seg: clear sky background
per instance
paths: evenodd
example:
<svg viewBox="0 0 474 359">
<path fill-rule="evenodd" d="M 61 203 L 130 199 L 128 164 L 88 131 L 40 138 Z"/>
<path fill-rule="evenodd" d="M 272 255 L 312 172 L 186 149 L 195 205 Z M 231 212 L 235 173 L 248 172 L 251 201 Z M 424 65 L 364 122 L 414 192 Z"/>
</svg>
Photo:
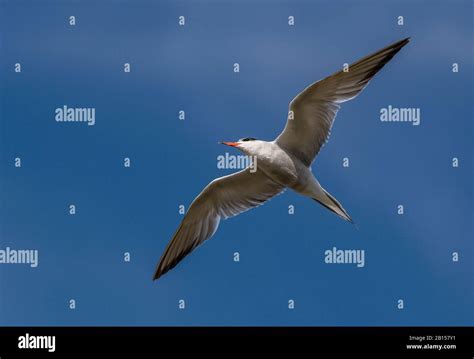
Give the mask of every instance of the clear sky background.
<svg viewBox="0 0 474 359">
<path fill-rule="evenodd" d="M 104 2 L 101 6 L 90 2 L 0 1 L 0 100 L 0 249 L 39 249 L 39 266 L 0 264 L 0 325 L 472 325 L 474 296 L 473 265 L 473 16 L 472 1 L 416 2 L 306 2 L 290 1 L 268 2 Z M 341 202 L 359 226 L 358 230 L 318 204 L 289 191 L 261 207 L 221 223 L 217 234 L 156 283 L 151 280 L 157 261 L 183 217 L 177 212 L 180 204 L 187 206 L 210 180 L 234 171 L 217 169 L 217 156 L 233 150 L 219 145 L 217 141 L 251 137 L 272 140 L 284 127 L 289 101 L 307 85 L 376 50 L 410 35 L 413 40 L 382 70 L 357 99 L 343 105 L 333 128 L 332 136 L 312 167 L 321 184 Z M 62 105 L 96 108 L 96 126 L 77 123 L 56 123 L 53 111 Z M 365 249 L 365 267 L 325 264 L 325 249 Z M 380 122 L 379 109 L 389 106 L 421 108 L 421 124 Z M 68 215 L 69 204 L 77 205 L 77 215 Z M 186 110 L 186 121 L 178 121 L 178 110 Z M 123 157 L 131 157 L 131 168 L 123 168 Z M 178 16 L 186 16 L 186 26 L 178 27 Z M 14 168 L 14 157 L 22 158 L 22 168 Z M 123 63 L 131 63 L 131 73 L 123 73 Z M 123 252 L 131 252 L 131 262 L 123 262 Z M 186 310 L 178 310 L 178 300 L 185 299 Z M 342 167 L 342 158 L 350 158 L 350 168 Z M 21 63 L 22 73 L 14 73 L 14 63 Z M 452 157 L 459 158 L 459 168 L 452 168 Z M 404 205 L 405 215 L 397 215 L 398 204 Z M 240 263 L 233 262 L 233 252 L 240 252 Z M 76 310 L 69 309 L 69 299 L 76 299 Z M 292 28 L 287 23 L 290 14 L 297 22 Z M 404 16 L 405 26 L 396 25 L 399 15 Z M 295 300 L 295 310 L 287 309 L 289 299 Z M 233 73 L 233 63 L 240 63 L 240 73 Z M 459 73 L 452 73 L 452 63 L 459 63 Z M 404 299 L 404 310 L 397 309 L 397 300 Z M 76 26 L 69 26 L 70 15 L 76 16 Z M 288 205 L 295 206 L 295 215 L 288 215 Z M 452 252 L 459 252 L 459 262 L 452 261 Z"/>
</svg>

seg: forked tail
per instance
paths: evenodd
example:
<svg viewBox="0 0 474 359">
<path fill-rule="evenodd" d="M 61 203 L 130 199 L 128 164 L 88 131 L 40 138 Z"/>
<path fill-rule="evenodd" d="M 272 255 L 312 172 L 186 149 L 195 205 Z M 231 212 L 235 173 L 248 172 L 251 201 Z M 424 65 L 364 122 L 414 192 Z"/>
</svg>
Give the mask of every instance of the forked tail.
<svg viewBox="0 0 474 359">
<path fill-rule="evenodd" d="M 312 197 L 312 199 L 316 201 L 345 220 L 353 224 L 355 224 L 354 222 L 347 212 L 338 201 L 334 197 L 321 187 L 322 191 L 322 196 Z"/>
</svg>

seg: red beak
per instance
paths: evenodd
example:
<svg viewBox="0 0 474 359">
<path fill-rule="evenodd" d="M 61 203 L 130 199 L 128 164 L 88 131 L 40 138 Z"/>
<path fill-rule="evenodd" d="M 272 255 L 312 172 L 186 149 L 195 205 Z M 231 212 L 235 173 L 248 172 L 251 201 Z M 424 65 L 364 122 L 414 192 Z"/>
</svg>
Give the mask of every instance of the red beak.
<svg viewBox="0 0 474 359">
<path fill-rule="evenodd" d="M 220 142 L 220 144 L 224 144 L 225 145 L 234 147 L 238 146 L 238 142 Z"/>
</svg>

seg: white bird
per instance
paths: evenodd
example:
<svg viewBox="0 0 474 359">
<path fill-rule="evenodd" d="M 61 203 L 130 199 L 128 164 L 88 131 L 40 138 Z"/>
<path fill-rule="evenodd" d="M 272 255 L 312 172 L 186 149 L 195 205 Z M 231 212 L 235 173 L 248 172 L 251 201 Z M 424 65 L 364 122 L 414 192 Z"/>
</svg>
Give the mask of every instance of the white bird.
<svg viewBox="0 0 474 359">
<path fill-rule="evenodd" d="M 174 267 L 188 254 L 206 240 L 214 235 L 221 219 L 231 217 L 258 206 L 288 188 L 293 190 L 316 201 L 347 221 L 352 222 L 351 218 L 339 202 L 321 186 L 310 170 L 311 164 L 328 138 L 333 123 L 341 104 L 354 98 L 362 91 L 377 72 L 404 46 L 410 41 L 406 38 L 365 57 L 336 73 L 307 87 L 290 102 L 287 122 L 283 131 L 275 140 L 270 142 L 249 138 L 243 138 L 236 142 L 222 142 L 223 144 L 237 148 L 245 154 L 256 159 L 256 172 L 248 168 L 236 173 L 215 179 L 195 198 L 176 232 L 164 251 L 154 274 L 155 280 Z"/>
</svg>

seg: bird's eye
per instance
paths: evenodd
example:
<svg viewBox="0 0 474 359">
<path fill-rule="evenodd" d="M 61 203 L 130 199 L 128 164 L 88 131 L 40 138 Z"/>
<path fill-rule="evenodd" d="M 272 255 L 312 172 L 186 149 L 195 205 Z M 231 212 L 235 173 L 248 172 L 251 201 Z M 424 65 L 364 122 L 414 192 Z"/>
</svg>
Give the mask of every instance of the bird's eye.
<svg viewBox="0 0 474 359">
<path fill-rule="evenodd" d="M 244 138 L 239 141 L 247 142 L 245 141 L 252 141 L 256 139 L 254 138 Z"/>
</svg>

